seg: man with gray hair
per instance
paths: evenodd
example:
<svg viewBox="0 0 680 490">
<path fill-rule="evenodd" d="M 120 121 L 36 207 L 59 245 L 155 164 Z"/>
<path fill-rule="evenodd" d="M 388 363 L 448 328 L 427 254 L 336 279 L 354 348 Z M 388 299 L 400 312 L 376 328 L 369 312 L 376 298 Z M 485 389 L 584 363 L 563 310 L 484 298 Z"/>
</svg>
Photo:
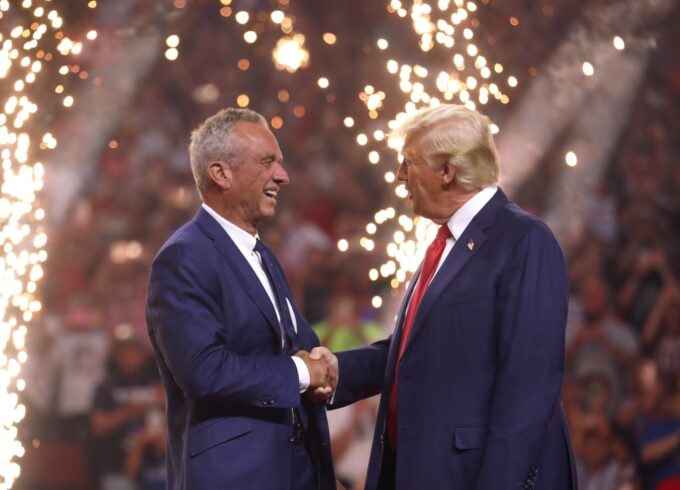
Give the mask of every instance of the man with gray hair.
<svg viewBox="0 0 680 490">
<path fill-rule="evenodd" d="M 296 490 L 335 489 L 328 428 L 323 402 L 331 393 L 338 374 L 330 361 L 307 354 L 320 342 L 298 310 L 282 269 L 273 254 L 258 238 L 257 225 L 274 216 L 279 191 L 289 182 L 279 146 L 262 115 L 246 109 L 225 109 L 207 119 L 192 134 L 190 150 L 191 167 L 203 204 L 193 219 L 176 231 L 160 250 L 152 266 L 148 287 L 147 318 L 149 333 L 166 394 L 168 430 L 168 489 L 181 490 L 247 489 Z"/>
<path fill-rule="evenodd" d="M 447 104 L 421 110 L 405 118 L 390 137 L 403 139 L 402 159 L 397 176 L 408 190 L 407 205 L 418 215 L 433 221 L 440 227 L 406 293 L 392 337 L 367 347 L 338 353 L 339 379 L 332 405 L 333 409 L 382 392 L 365 489 L 411 490 L 430 489 L 493 490 L 527 489 L 572 490 L 576 486 L 569 437 L 560 399 L 564 359 L 564 340 L 568 293 L 566 268 L 561 248 L 546 225 L 511 202 L 498 187 L 499 165 L 488 118 L 461 106 Z M 315 354 L 336 363 L 329 352 L 318 348 Z"/>
</svg>

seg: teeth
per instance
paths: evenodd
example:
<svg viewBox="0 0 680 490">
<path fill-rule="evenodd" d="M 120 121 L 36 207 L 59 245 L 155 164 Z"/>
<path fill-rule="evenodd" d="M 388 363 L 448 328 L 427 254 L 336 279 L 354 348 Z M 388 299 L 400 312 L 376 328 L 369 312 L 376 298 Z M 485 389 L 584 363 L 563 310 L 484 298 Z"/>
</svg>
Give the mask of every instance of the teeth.
<svg viewBox="0 0 680 490">
<path fill-rule="evenodd" d="M 265 190 L 264 192 L 268 197 L 275 198 L 277 195 L 277 191 L 269 190 Z"/>
</svg>

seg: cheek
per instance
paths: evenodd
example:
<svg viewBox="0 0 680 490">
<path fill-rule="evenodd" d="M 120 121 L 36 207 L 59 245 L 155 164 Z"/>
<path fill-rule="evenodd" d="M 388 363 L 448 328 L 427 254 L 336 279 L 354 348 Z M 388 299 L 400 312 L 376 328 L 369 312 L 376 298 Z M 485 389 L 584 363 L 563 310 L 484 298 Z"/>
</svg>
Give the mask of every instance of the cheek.
<svg viewBox="0 0 680 490">
<path fill-rule="evenodd" d="M 409 176 L 409 186 L 412 191 L 420 191 L 422 188 L 422 182 L 417 173 L 416 172 L 412 172 Z"/>
<path fill-rule="evenodd" d="M 429 184 L 429 182 L 421 178 L 422 179 L 416 179 L 414 187 L 417 191 L 419 195 L 422 199 L 427 199 L 431 192 L 431 187 Z"/>
</svg>

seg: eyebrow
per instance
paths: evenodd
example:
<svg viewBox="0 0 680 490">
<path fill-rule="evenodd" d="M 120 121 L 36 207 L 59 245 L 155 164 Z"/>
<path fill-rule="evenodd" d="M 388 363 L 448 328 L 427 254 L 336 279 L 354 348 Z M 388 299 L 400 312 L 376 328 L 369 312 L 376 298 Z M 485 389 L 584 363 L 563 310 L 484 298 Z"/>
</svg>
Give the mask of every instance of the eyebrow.
<svg viewBox="0 0 680 490">
<path fill-rule="evenodd" d="M 269 160 L 273 161 L 277 161 L 278 160 L 277 155 L 273 154 L 268 154 L 263 156 L 258 160 L 261 162 L 269 161 Z M 284 162 L 283 161 L 283 156 L 280 160 L 280 163 Z"/>
</svg>

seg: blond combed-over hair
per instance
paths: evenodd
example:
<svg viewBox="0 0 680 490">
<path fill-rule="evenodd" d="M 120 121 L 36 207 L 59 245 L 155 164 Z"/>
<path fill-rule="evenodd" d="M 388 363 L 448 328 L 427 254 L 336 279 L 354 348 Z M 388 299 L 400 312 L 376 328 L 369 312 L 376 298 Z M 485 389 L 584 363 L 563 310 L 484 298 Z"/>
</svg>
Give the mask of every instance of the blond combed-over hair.
<svg viewBox="0 0 680 490">
<path fill-rule="evenodd" d="M 444 163 L 451 163 L 456 169 L 456 182 L 465 192 L 497 184 L 499 179 L 499 160 L 491 130 L 491 122 L 488 117 L 462 106 L 453 104 L 442 104 L 435 107 L 424 108 L 408 115 L 387 137 L 401 139 L 406 143 L 419 139 L 419 148 L 426 161 L 433 168 Z"/>
</svg>

